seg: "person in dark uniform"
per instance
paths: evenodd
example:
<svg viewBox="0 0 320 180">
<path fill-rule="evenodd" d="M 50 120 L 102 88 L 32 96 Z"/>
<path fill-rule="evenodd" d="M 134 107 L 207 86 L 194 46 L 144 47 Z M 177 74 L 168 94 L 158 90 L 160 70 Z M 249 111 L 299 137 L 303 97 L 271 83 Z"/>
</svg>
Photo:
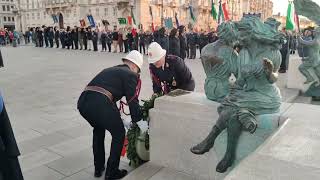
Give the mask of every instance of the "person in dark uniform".
<svg viewBox="0 0 320 180">
<path fill-rule="evenodd" d="M 108 30 L 107 35 L 107 40 L 106 40 L 108 48 L 108 51 L 111 52 L 112 48 L 112 35 L 111 31 Z"/>
<path fill-rule="evenodd" d="M 65 40 L 67 48 L 68 49 L 70 49 L 70 46 L 73 46 L 72 35 L 71 29 L 68 25 L 66 35 L 66 40 Z"/>
<path fill-rule="evenodd" d="M 187 56 L 186 51 L 187 53 L 187 45 L 185 33 L 185 26 L 179 26 L 179 33 L 180 49 L 180 59 L 181 57 L 184 61 Z"/>
<path fill-rule="evenodd" d="M 140 84 L 139 73 L 143 63 L 143 56 L 137 51 L 132 51 L 127 56 L 122 59 L 124 64 L 105 69 L 101 72 L 90 82 L 81 95 L 78 101 L 78 109 L 80 113 L 88 122 L 93 128 L 93 151 L 94 155 L 95 177 L 101 177 L 105 166 L 105 147 L 104 149 L 105 131 L 108 130 L 111 134 L 112 138 L 110 154 L 107 164 L 105 175 L 105 180 L 120 179 L 127 175 L 127 170 L 119 170 L 120 157 L 125 138 L 125 128 L 118 108 L 115 103 L 120 100 L 125 95 L 130 111 L 132 122 L 135 123 L 141 121 L 142 115 L 139 104 L 138 96 L 140 89 Z"/>
<path fill-rule="evenodd" d="M 83 32 L 83 40 L 84 50 L 87 50 L 88 46 L 88 41 L 87 30 L 88 32 L 87 28 L 84 28 L 82 34 Z"/>
<path fill-rule="evenodd" d="M 60 35 L 60 40 L 63 50 L 66 46 L 66 33 L 65 29 L 62 29 Z"/>
<path fill-rule="evenodd" d="M 208 44 L 209 44 L 209 38 L 207 34 L 202 29 L 202 31 L 199 37 L 199 45 L 200 55 L 201 53 L 203 48 Z"/>
<path fill-rule="evenodd" d="M 139 47 L 140 53 L 146 54 L 145 43 L 146 45 L 146 34 L 142 31 L 144 30 L 141 30 L 138 36 L 139 36 Z"/>
<path fill-rule="evenodd" d="M 107 44 L 106 46 L 107 42 L 107 35 L 105 31 L 106 30 L 103 30 L 101 36 L 101 40 L 102 48 L 101 52 L 106 52 L 107 50 Z"/>
<path fill-rule="evenodd" d="M 38 33 L 39 47 L 43 47 L 43 40 L 44 42 L 43 37 L 43 30 L 40 28 L 39 27 Z"/>
<path fill-rule="evenodd" d="M 170 33 L 169 38 L 169 49 L 168 54 L 173 55 L 180 57 L 180 40 L 178 34 L 178 30 L 175 28 L 173 28 Z"/>
<path fill-rule="evenodd" d="M 196 57 L 196 49 L 198 48 L 196 48 L 198 40 L 198 34 L 193 31 L 192 29 L 191 32 L 192 33 L 190 33 L 188 42 L 190 50 L 190 59 L 195 59 Z"/>
<path fill-rule="evenodd" d="M 161 93 L 166 94 L 175 89 L 180 89 L 190 91 L 194 91 L 195 83 L 191 72 L 184 62 L 184 60 L 177 56 L 171 55 L 167 55 L 166 50 L 162 49 L 158 43 L 154 42 L 150 44 L 148 51 L 148 60 L 150 64 L 149 68 L 153 84 L 153 91 L 158 94 Z"/>
<path fill-rule="evenodd" d="M 55 32 L 54 36 L 56 47 L 57 48 L 59 48 L 59 43 L 60 33 L 58 29 L 57 28 L 56 26 L 54 30 Z"/>
<path fill-rule="evenodd" d="M 92 35 L 93 49 L 94 51 L 98 51 L 98 34 L 95 28 L 92 33 L 93 37 Z"/>
<path fill-rule="evenodd" d="M 3 99 L 0 92 L 0 180 L 22 180 L 24 179 L 22 173 L 18 157 L 20 154 L 11 125 L 3 100 Z M 0 51 L 0 68 L 3 67 L 3 62 L 2 57 Z"/>
<path fill-rule="evenodd" d="M 79 33 L 78 29 L 75 25 L 75 27 L 73 31 L 72 38 L 74 46 L 74 49 L 77 50 L 79 49 L 79 37 L 78 33 Z"/>
<path fill-rule="evenodd" d="M 50 46 L 50 48 L 53 48 L 54 44 L 54 39 L 55 35 L 53 31 L 53 28 L 51 27 L 50 26 L 48 34 L 48 38 Z"/>
<path fill-rule="evenodd" d="M 44 29 L 44 35 L 45 47 L 48 48 L 49 48 L 49 28 L 44 26 L 41 27 Z"/>
</svg>

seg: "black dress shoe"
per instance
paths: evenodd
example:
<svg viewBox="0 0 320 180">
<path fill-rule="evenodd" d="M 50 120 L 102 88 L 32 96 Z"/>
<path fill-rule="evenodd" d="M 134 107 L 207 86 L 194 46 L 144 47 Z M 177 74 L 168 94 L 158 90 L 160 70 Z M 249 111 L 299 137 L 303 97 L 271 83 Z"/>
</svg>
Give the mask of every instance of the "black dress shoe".
<svg viewBox="0 0 320 180">
<path fill-rule="evenodd" d="M 95 169 L 94 176 L 98 178 L 102 176 L 104 170 L 105 170 L 104 166 L 102 169 Z"/>
<path fill-rule="evenodd" d="M 117 170 L 114 174 L 108 175 L 106 173 L 105 180 L 114 180 L 121 179 L 127 175 L 128 174 L 127 170 Z"/>
</svg>

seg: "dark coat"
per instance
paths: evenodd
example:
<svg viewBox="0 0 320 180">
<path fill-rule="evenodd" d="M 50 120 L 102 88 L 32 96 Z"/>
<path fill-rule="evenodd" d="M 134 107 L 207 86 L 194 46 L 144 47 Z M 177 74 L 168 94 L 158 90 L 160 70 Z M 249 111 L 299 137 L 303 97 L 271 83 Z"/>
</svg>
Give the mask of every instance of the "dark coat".
<svg viewBox="0 0 320 180">
<path fill-rule="evenodd" d="M 196 46 L 198 42 L 198 34 L 196 33 L 190 33 L 188 37 L 189 37 L 188 40 L 188 45 L 191 46 Z"/>
<path fill-rule="evenodd" d="M 92 40 L 93 36 L 92 32 L 89 32 L 88 30 L 87 35 L 87 40 Z"/>
<path fill-rule="evenodd" d="M 53 40 L 55 36 L 54 32 L 53 31 L 49 31 L 48 34 L 48 39 Z"/>
<path fill-rule="evenodd" d="M 159 93 L 161 92 L 168 93 L 172 90 L 176 89 L 180 89 L 190 91 L 194 91 L 195 85 L 193 77 L 191 72 L 184 62 L 184 60 L 176 56 L 171 55 L 167 55 L 166 58 L 164 69 L 160 68 L 156 68 L 155 65 L 151 64 L 150 65 L 149 69 L 151 74 L 153 85 L 153 89 L 154 93 Z M 162 87 L 161 83 L 165 84 L 164 89 L 162 89 Z"/>
<path fill-rule="evenodd" d="M 17 158 L 20 154 L 15 138 L 11 125 L 7 112 L 2 99 L 2 97 L 0 94 L 0 104 L 1 102 L 0 111 L 0 179 L 2 178 L 5 180 L 23 180 L 23 178 L 19 162 Z"/>
<path fill-rule="evenodd" d="M 0 67 L 4 67 L 4 65 L 1 51 L 0 49 Z"/>
<path fill-rule="evenodd" d="M 174 55 L 180 57 L 180 40 L 178 38 L 174 36 L 170 36 L 169 41 L 169 50 L 168 54 L 170 55 Z"/>
<path fill-rule="evenodd" d="M 183 60 L 184 59 L 186 58 L 187 44 L 186 37 L 182 35 L 179 36 L 180 46 L 180 56 Z"/>
<path fill-rule="evenodd" d="M 60 33 L 57 29 L 55 32 L 55 40 L 58 40 L 60 36 Z"/>
<path fill-rule="evenodd" d="M 160 46 L 168 52 L 169 50 L 169 37 L 166 35 L 162 35 L 164 36 L 159 36 L 159 38 L 157 42 Z"/>
<path fill-rule="evenodd" d="M 139 78 L 137 74 L 131 71 L 127 65 L 119 65 L 117 66 L 105 69 L 96 76 L 88 85 L 89 86 L 97 86 L 105 89 L 109 91 L 112 95 L 114 100 L 113 102 L 115 103 L 121 99 L 124 95 L 126 98 L 127 102 L 129 102 L 129 100 L 133 99 L 129 104 L 129 108 L 132 120 L 132 122 L 137 122 L 141 120 L 142 116 L 142 111 L 141 113 L 138 97 L 133 98 L 134 97 L 136 92 L 136 88 L 138 83 Z M 78 105 L 78 110 L 79 108 L 79 103 Z"/>
<path fill-rule="evenodd" d="M 107 42 L 107 34 L 106 33 L 102 33 L 101 36 L 101 43 L 106 44 Z"/>
</svg>

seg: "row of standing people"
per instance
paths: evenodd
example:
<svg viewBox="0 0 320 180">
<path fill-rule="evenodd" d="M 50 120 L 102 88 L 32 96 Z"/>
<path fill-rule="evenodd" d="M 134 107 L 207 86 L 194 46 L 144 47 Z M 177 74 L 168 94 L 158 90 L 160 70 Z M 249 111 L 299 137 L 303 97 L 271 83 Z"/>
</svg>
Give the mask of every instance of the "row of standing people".
<svg viewBox="0 0 320 180">
<path fill-rule="evenodd" d="M 215 42 L 218 38 L 214 31 L 208 32 L 201 31 L 200 33 L 196 32 L 192 29 L 187 33 L 185 26 L 179 26 L 178 28 L 174 28 L 169 32 L 164 27 L 156 30 L 153 32 L 140 30 L 138 33 L 129 28 L 120 28 L 119 30 L 115 27 L 113 31 L 107 30 L 98 31 L 100 29 L 74 27 L 74 28 L 67 27 L 67 29 L 61 29 L 49 27 L 36 28 L 30 32 L 32 40 L 36 45 L 36 47 L 53 47 L 55 43 L 57 48 L 59 48 L 61 43 L 62 48 L 98 51 L 98 45 L 102 44 L 102 51 L 115 52 L 122 52 L 127 53 L 133 50 L 137 50 L 144 54 L 147 54 L 146 50 L 151 42 L 156 42 L 160 44 L 163 49 L 167 50 L 170 54 L 175 55 L 183 59 L 189 58 L 190 59 L 195 59 L 197 48 L 201 51 L 204 46 L 210 43 Z"/>
</svg>

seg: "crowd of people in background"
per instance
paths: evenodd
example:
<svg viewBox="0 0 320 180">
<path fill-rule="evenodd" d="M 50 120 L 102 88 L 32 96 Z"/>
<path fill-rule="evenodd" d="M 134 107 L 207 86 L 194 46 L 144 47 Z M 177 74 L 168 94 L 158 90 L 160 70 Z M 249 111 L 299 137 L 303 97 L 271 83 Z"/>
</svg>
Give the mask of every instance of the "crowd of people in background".
<svg viewBox="0 0 320 180">
<path fill-rule="evenodd" d="M 169 31 L 164 27 L 158 28 L 154 31 L 134 30 L 130 27 L 122 28 L 118 29 L 115 25 L 112 31 L 107 28 L 100 30 L 102 29 L 87 27 L 88 28 L 75 27 L 69 27 L 60 29 L 56 27 L 49 27 L 43 26 L 41 27 L 31 28 L 23 34 L 24 40 L 26 44 L 33 43 L 36 47 L 57 48 L 94 51 L 127 53 L 133 50 L 137 50 L 146 55 L 148 47 L 152 42 L 158 42 L 163 49 L 167 50 L 168 53 L 182 58 L 196 59 L 196 55 L 197 49 L 201 49 L 209 43 L 215 42 L 218 38 L 216 32 L 213 30 L 209 32 L 202 30 L 198 32 L 193 29 L 188 29 L 184 26 L 179 26 L 178 28 L 174 28 Z"/>
</svg>

